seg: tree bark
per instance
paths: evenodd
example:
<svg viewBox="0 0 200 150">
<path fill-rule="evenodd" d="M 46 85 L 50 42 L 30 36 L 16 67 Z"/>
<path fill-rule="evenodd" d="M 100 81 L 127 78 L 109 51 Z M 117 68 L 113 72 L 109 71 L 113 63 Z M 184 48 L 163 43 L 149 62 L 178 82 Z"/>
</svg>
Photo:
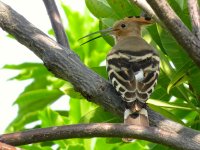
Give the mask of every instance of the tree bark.
<svg viewBox="0 0 200 150">
<path fill-rule="evenodd" d="M 193 32 L 196 37 L 200 40 L 200 11 L 199 7 L 198 0 L 188 0 L 188 6 L 191 20 L 193 28 Z"/>
<path fill-rule="evenodd" d="M 166 0 L 147 0 L 147 1 L 154 11 L 159 18 L 163 23 L 165 26 L 171 33 L 177 41 L 184 49 L 196 64 L 200 67 L 200 41 L 184 24 L 181 20 L 176 14 L 167 2 Z"/>
<path fill-rule="evenodd" d="M 186 136 L 179 135 L 178 133 L 157 129 L 159 128 L 151 127 L 144 127 L 133 125 L 116 124 L 108 123 L 95 123 L 93 124 L 83 124 L 63 126 L 59 126 L 47 128 L 35 129 L 28 131 L 13 133 L 0 136 L 0 140 L 12 145 L 21 145 L 34 143 L 47 141 L 54 140 L 65 139 L 76 138 L 80 138 L 103 137 L 121 137 L 119 138 L 125 137 L 141 139 L 151 141 L 157 143 L 166 145 L 173 148 L 177 149 L 192 150 L 190 149 L 196 150 L 200 148 L 200 143 L 195 143 L 195 140 Z"/>
<path fill-rule="evenodd" d="M 58 43 L 68 48 L 70 48 L 67 36 L 66 35 L 62 22 L 59 12 L 56 6 L 56 4 L 54 0 L 43 0 L 44 3 L 50 19 L 53 29 L 55 33 L 55 36 Z"/>
</svg>

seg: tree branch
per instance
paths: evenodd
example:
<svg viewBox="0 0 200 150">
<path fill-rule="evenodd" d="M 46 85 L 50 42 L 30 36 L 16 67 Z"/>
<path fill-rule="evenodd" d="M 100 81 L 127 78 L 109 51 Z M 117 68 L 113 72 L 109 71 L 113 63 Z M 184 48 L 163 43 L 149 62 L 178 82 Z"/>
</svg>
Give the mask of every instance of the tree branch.
<svg viewBox="0 0 200 150">
<path fill-rule="evenodd" d="M 27 47 L 33 52 L 40 58 L 42 59 L 46 67 L 56 76 L 70 82 L 74 85 L 74 88 L 78 91 L 86 98 L 90 101 L 99 105 L 103 107 L 107 110 L 122 117 L 123 113 L 125 107 L 123 102 L 114 89 L 110 83 L 92 71 L 82 64 L 78 56 L 71 50 L 60 45 L 45 34 L 41 31 L 35 27 L 22 16 L 15 11 L 10 7 L 0 1 L 0 27 L 12 35 L 21 43 Z M 190 142 L 185 141 L 182 137 L 188 137 L 188 139 L 193 139 L 196 143 L 200 143 L 200 132 L 191 129 L 183 126 L 177 123 L 163 117 L 157 113 L 149 109 L 148 111 L 149 113 L 150 125 L 159 128 L 156 130 L 162 130 L 166 131 L 170 133 L 176 132 L 178 136 L 176 137 L 184 141 L 190 148 Z"/>
<path fill-rule="evenodd" d="M 131 0 L 131 2 L 135 4 L 144 11 L 157 22 L 160 24 L 161 24 L 161 22 L 157 16 L 154 11 L 146 1 L 147 0 Z"/>
<path fill-rule="evenodd" d="M 17 148 L 7 144 L 0 142 L 0 150 L 22 150 L 19 148 Z M 0 136 L 0 138 L 1 138 L 1 137 Z M 1 140 L 0 139 L 0 141 L 1 141 Z"/>
<path fill-rule="evenodd" d="M 188 6 L 191 19 L 193 28 L 193 32 L 198 39 L 200 40 L 200 12 L 199 5 L 197 0 L 188 0 Z"/>
<path fill-rule="evenodd" d="M 196 63 L 200 68 L 200 40 L 197 39 L 189 30 L 183 23 L 170 6 L 167 2 L 166 0 L 147 0 L 147 1 L 153 9 L 154 11 L 162 22 L 163 22 L 166 27 L 171 33 L 175 38 L 180 45 L 184 48 L 189 55 Z"/>
<path fill-rule="evenodd" d="M 39 142 L 62 139 L 78 138 L 93 137 L 121 137 L 119 138 L 125 137 L 141 139 L 149 140 L 150 141 L 161 144 L 164 144 L 170 147 L 187 150 L 188 149 L 195 149 L 193 150 L 199 149 L 200 145 L 200 142 L 198 143 L 193 139 L 183 136 L 178 135 L 176 132 L 169 132 L 152 127 L 144 127 L 133 125 L 116 124 L 108 123 L 96 123 L 94 124 L 83 124 L 63 126 L 51 127 L 50 128 L 36 129 L 28 131 L 21 132 L 9 134 L 7 134 L 0 136 L 0 141 L 2 141 L 8 143 L 12 145 L 21 145 Z M 188 147 L 187 143 L 190 143 L 190 147 Z"/>
<path fill-rule="evenodd" d="M 59 12 L 57 8 L 54 0 L 43 0 L 44 3 L 50 19 L 51 21 L 52 26 L 55 33 L 56 38 L 58 43 L 68 48 L 70 48 L 66 33 L 65 32 L 64 28 L 62 24 L 61 18 Z"/>
</svg>

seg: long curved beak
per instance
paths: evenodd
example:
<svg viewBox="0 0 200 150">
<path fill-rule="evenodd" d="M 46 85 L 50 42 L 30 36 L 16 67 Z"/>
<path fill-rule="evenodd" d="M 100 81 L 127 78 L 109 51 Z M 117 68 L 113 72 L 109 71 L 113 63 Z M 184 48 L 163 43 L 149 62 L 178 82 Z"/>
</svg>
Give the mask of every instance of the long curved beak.
<svg viewBox="0 0 200 150">
<path fill-rule="evenodd" d="M 87 41 L 81 44 L 82 45 L 83 45 L 89 42 L 99 38 L 103 36 L 109 35 L 109 33 L 113 31 L 113 28 L 108 28 L 106 29 L 94 32 L 85 36 L 80 38 L 79 40 L 78 38 L 78 41 L 84 39 L 84 38 L 89 37 L 93 35 L 98 34 L 100 33 L 101 35 L 95 37 L 91 39 L 90 39 Z"/>
<path fill-rule="evenodd" d="M 89 37 L 96 34 L 101 33 L 101 34 L 105 34 L 109 33 L 113 31 L 113 30 L 112 26 L 111 28 L 108 28 L 103 30 L 97 31 L 82 37 L 79 39 L 77 40 L 81 40 L 87 37 Z"/>
</svg>

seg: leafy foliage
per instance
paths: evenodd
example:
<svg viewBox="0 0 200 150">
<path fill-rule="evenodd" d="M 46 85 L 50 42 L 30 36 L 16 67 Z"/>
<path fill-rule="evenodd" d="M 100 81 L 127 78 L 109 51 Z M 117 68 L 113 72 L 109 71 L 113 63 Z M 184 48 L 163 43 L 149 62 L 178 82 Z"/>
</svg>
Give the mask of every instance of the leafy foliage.
<svg viewBox="0 0 200 150">
<path fill-rule="evenodd" d="M 15 69 L 21 72 L 10 80 L 33 80 L 18 97 L 14 104 L 19 106 L 18 115 L 8 127 L 6 132 L 11 132 L 28 129 L 28 125 L 38 122 L 33 128 L 79 123 L 104 122 L 122 122 L 122 120 L 98 106 L 85 100 L 78 92 L 74 91 L 73 86 L 66 81 L 56 78 L 50 73 L 46 69 L 42 64 L 32 63 L 24 63 L 20 65 L 7 65 L 3 68 L 10 69 Z M 146 28 L 143 33 L 143 38 L 157 49 L 160 55 L 162 63 L 158 84 L 148 103 L 152 109 L 169 118 L 186 126 L 199 130 L 200 128 L 200 81 L 198 78 L 200 75 L 199 69 L 169 33 L 158 25 L 155 24 Z M 84 16 L 77 12 L 73 11 L 62 3 L 62 7 L 66 14 L 70 26 L 66 29 L 72 49 L 78 54 L 83 62 L 90 68 L 99 73 L 102 77 L 107 78 L 107 74 L 104 66 L 103 66 L 106 55 L 110 48 L 109 44 L 113 46 L 113 38 L 105 36 L 104 39 L 95 40 L 81 47 L 80 43 L 77 39 L 97 30 L 109 27 L 117 20 L 129 16 L 140 16 L 141 10 L 127 0 L 85 0 L 87 7 L 90 11 L 85 10 Z M 99 150 L 103 149 L 112 150 L 135 149 L 142 150 L 146 149 L 151 150 L 163 149 L 165 150 L 170 149 L 160 145 L 145 141 L 137 140 L 129 144 L 123 144 L 120 139 L 92 138 L 94 139 L 77 139 L 58 141 L 46 142 L 32 145 L 22 146 L 25 149 L 48 150 L 54 147 L 60 150 L 64 149 L 71 150 Z M 191 25 L 188 15 L 186 0 L 168 0 L 170 4 L 185 24 L 191 29 Z M 54 110 L 51 108 L 54 102 L 59 100 L 64 95 L 69 95 L 69 109 L 63 110 Z M 97 18 L 91 17 L 90 12 Z M 48 33 L 53 34 L 52 29 Z"/>
</svg>

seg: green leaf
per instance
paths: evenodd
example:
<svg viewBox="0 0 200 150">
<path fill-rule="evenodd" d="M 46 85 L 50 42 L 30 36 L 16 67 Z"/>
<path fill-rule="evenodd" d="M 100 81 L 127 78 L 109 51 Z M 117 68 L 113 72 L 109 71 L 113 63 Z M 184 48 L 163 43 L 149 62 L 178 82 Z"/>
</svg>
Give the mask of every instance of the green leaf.
<svg viewBox="0 0 200 150">
<path fill-rule="evenodd" d="M 150 149 L 151 150 L 175 150 L 173 149 L 160 144 L 157 144 Z"/>
<path fill-rule="evenodd" d="M 84 98 L 80 93 L 80 92 L 75 91 L 74 87 L 73 86 L 73 85 L 68 82 L 66 82 L 61 88 L 60 86 L 60 90 L 64 93 L 71 97 L 72 98 L 80 99 L 84 99 Z"/>
<path fill-rule="evenodd" d="M 91 33 L 99 30 L 98 25 L 98 20 L 93 17 L 91 17 L 88 11 L 85 11 L 84 14 L 80 15 L 78 12 L 74 12 L 69 9 L 66 5 L 62 5 L 67 15 L 66 15 L 69 22 L 69 29 L 67 29 L 67 32 L 69 36 L 69 40 L 71 48 L 79 55 L 81 59 L 84 64 L 90 67 L 94 67 L 99 66 L 100 63 L 104 60 L 105 60 L 106 54 L 110 48 L 110 47 L 104 40 L 100 38 L 87 43 L 81 46 L 79 45 L 84 42 L 83 40 L 79 41 L 77 40 L 80 38 Z M 74 18 L 76 18 L 76 21 L 74 21 Z M 77 29 L 79 29 L 79 32 L 77 32 Z M 84 39 L 87 40 L 87 39 L 88 38 Z"/>
<path fill-rule="evenodd" d="M 32 111 L 34 112 L 30 112 L 26 114 L 20 115 L 18 114 L 16 118 L 12 121 L 6 129 L 6 132 L 10 133 L 13 132 L 23 130 L 25 129 L 25 125 L 26 125 L 33 122 L 38 120 L 37 114 L 38 116 L 38 111 Z"/>
<path fill-rule="evenodd" d="M 61 96 L 64 94 L 59 90 L 53 89 L 55 90 L 40 89 L 38 90 L 36 90 L 24 93 L 18 97 L 16 101 L 15 100 L 15 104 L 18 104 L 19 108 L 19 113 L 20 115 L 29 113 L 33 111 L 39 110 L 45 107 L 50 104 L 56 100 Z"/>
<path fill-rule="evenodd" d="M 118 17 L 119 18 L 121 19 L 129 16 L 136 16 L 140 15 L 140 10 L 132 4 L 128 1 L 130 0 L 107 0 L 108 3 L 113 10 L 114 10 Z"/>
<path fill-rule="evenodd" d="M 80 123 L 91 123 L 106 122 L 112 122 L 110 123 L 117 122 L 121 122 L 122 120 L 118 117 L 109 112 L 108 112 L 100 107 L 97 108 L 91 111 L 86 114 L 80 119 Z"/>
<path fill-rule="evenodd" d="M 120 143 L 115 143 L 111 144 L 105 143 L 108 141 L 104 138 L 97 138 L 95 142 L 94 149 L 95 150 L 101 150 L 105 149 L 110 150 L 117 150 L 121 148 L 120 144 L 122 143 L 118 144 Z"/>
<path fill-rule="evenodd" d="M 185 64 L 185 62 L 192 61 L 190 57 L 188 55 L 183 49 L 176 41 L 171 35 L 170 33 L 165 31 L 166 30 L 161 29 L 158 25 L 158 32 L 160 36 L 160 38 L 162 42 L 162 44 L 167 54 L 170 58 L 172 60 L 173 66 L 174 64 L 176 68 L 178 68 L 182 67 L 183 64 Z"/>
<path fill-rule="evenodd" d="M 22 149 L 27 150 L 52 150 L 52 148 L 47 146 L 42 146 L 34 144 L 35 145 L 28 145 L 20 146 Z"/>
<path fill-rule="evenodd" d="M 38 116 L 39 118 L 42 122 L 42 126 L 43 128 L 46 127 L 55 126 L 59 126 L 64 125 L 69 123 L 68 119 L 67 118 L 62 116 L 58 113 L 57 112 L 52 110 L 48 107 L 43 110 L 41 111 L 40 112 Z"/>
<path fill-rule="evenodd" d="M 157 27 L 159 25 L 155 24 L 153 25 L 152 25 L 146 28 L 146 29 L 150 35 L 151 36 L 151 40 L 152 40 L 157 44 L 164 54 L 166 53 L 164 48 L 162 44 L 161 37 L 160 39 L 159 33 Z M 145 34 L 144 37 L 145 39 Z"/>
<path fill-rule="evenodd" d="M 43 128 L 48 127 L 55 126 L 59 126 L 64 125 L 69 123 L 69 120 L 67 118 L 60 115 L 55 111 L 52 110 L 48 107 L 46 108 L 39 113 L 38 117 L 42 122 L 42 124 L 41 124 Z M 64 149 L 67 149 L 68 145 L 67 147 L 67 140 L 60 140 L 58 141 L 52 141 L 56 144 L 57 144 Z"/>
<path fill-rule="evenodd" d="M 74 145 L 69 145 L 68 149 L 66 150 L 85 150 L 83 146 L 84 145 L 78 144 Z"/>
<path fill-rule="evenodd" d="M 166 117 L 172 120 L 181 124 L 184 124 L 179 118 L 172 113 L 166 109 L 162 108 L 162 107 L 151 104 L 148 104 L 149 107 L 155 111 L 160 113 Z"/>
<path fill-rule="evenodd" d="M 78 123 L 81 117 L 81 108 L 80 99 L 70 98 L 70 103 L 69 101 L 70 107 L 69 115 L 70 121 L 71 124 Z"/>
<path fill-rule="evenodd" d="M 171 108 L 181 109 L 186 110 L 192 110 L 192 108 L 190 108 L 188 104 L 183 103 L 169 102 L 164 102 L 160 100 L 150 99 L 148 99 L 147 103 L 150 104 L 162 107 Z"/>
<path fill-rule="evenodd" d="M 97 73 L 101 76 L 106 79 L 108 79 L 108 76 L 106 71 L 106 67 L 104 66 L 100 66 L 98 67 L 92 67 L 91 69 Z"/>
<path fill-rule="evenodd" d="M 192 89 L 193 87 L 193 93 L 196 94 L 197 94 L 197 99 L 199 99 L 198 96 L 200 96 L 200 80 L 199 79 L 200 75 L 200 71 L 199 67 L 195 66 L 190 70 L 189 71 L 189 78 L 190 76 L 189 80 L 189 84 L 190 82 Z"/>
<path fill-rule="evenodd" d="M 176 71 L 172 77 L 170 82 L 167 88 L 167 90 L 168 94 L 170 90 L 174 87 L 181 85 L 181 84 L 186 82 L 186 80 L 187 82 L 189 78 L 187 74 L 188 74 L 188 71 L 192 68 L 193 64 L 191 61 L 186 62 L 181 68 L 180 68 Z"/>
<path fill-rule="evenodd" d="M 98 18 L 111 18 L 116 17 L 114 11 L 111 9 L 106 0 L 85 0 L 85 2 L 87 6 L 87 7 L 93 15 L 97 17 Z"/>
<path fill-rule="evenodd" d="M 106 138 L 106 143 L 111 144 L 118 143 L 122 143 L 122 139 L 120 138 Z"/>
<path fill-rule="evenodd" d="M 32 78 L 40 78 L 45 77 L 49 75 L 53 75 L 44 67 L 44 65 L 40 63 L 22 63 L 24 64 L 14 65 L 6 65 L 2 68 L 7 69 L 20 70 L 20 71 L 19 75 L 16 76 L 11 78 L 10 80 L 16 79 L 19 80 L 26 80 Z"/>
<path fill-rule="evenodd" d="M 99 20 L 99 26 L 100 30 L 106 29 L 112 27 L 114 23 L 116 20 L 115 20 L 111 18 L 103 18 Z M 111 35 L 107 34 L 109 35 L 102 35 L 103 39 L 111 46 L 113 46 L 115 42 L 114 43 L 114 39 Z"/>
</svg>

